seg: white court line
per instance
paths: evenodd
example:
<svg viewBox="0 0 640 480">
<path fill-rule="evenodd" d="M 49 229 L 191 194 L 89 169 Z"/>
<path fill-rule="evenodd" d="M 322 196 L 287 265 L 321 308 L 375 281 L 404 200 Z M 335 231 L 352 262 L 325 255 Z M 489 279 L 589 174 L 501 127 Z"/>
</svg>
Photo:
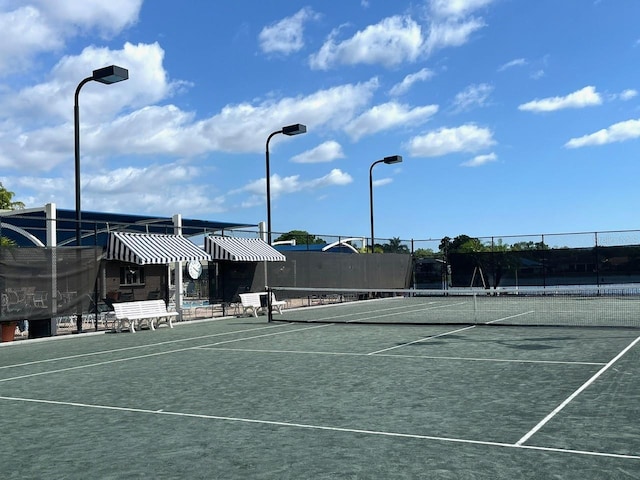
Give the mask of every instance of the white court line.
<svg viewBox="0 0 640 480">
<path fill-rule="evenodd" d="M 414 359 L 419 358 L 423 359 L 436 360 L 469 361 L 474 361 L 504 363 L 550 364 L 562 365 L 601 366 L 606 364 L 602 362 L 595 362 L 540 360 L 512 359 L 505 359 L 474 357 L 431 356 L 429 355 L 377 354 L 376 357 L 402 359 Z M 197 347 L 193 349 L 232 351 L 258 353 L 295 354 L 308 355 L 341 356 L 371 356 L 370 353 L 336 352 L 287 350 L 263 349 L 227 348 L 223 347 L 219 348 Z"/>
<path fill-rule="evenodd" d="M 55 401 L 20 397 L 0 396 L 0 400 L 24 402 L 105 410 L 156 415 L 163 415 L 177 417 L 224 421 L 295 428 L 328 431 L 346 433 L 426 440 L 455 443 L 490 446 L 517 449 L 542 451 L 592 456 L 615 458 L 633 460 L 640 460 L 640 455 L 632 455 L 567 449 L 520 445 L 516 444 L 436 436 L 371 430 L 297 423 L 254 419 L 238 417 L 233 417 L 154 410 L 72 402 Z"/>
<path fill-rule="evenodd" d="M 283 324 L 281 325 L 273 325 L 234 331 L 218 333 L 180 339 L 176 339 L 167 341 L 121 348 L 87 353 L 47 359 L 8 365 L 0 366 L 0 370 L 9 368 L 29 366 L 37 364 L 55 362 L 65 360 L 113 353 L 144 348 L 148 348 L 170 344 L 221 336 L 231 335 L 233 334 L 265 329 L 282 327 L 283 326 L 291 326 L 288 324 Z"/>
<path fill-rule="evenodd" d="M 254 339 L 285 334 L 292 332 L 296 332 L 327 327 L 332 326 L 332 324 L 324 324 L 320 325 L 317 325 L 289 330 L 282 332 L 271 333 L 236 339 L 227 340 L 213 343 L 214 344 L 203 345 L 192 347 L 192 349 L 207 349 L 214 346 L 237 342 Z"/>
<path fill-rule="evenodd" d="M 194 346 L 188 347 L 161 352 L 157 352 L 148 354 L 119 359 L 109 360 L 86 365 L 77 366 L 48 371 L 22 375 L 0 379 L 0 383 L 10 381 L 41 376 L 70 371 L 123 362 L 127 362 L 133 360 L 169 354 L 191 350 L 195 350 L 202 347 Z M 331 326 L 330 323 L 325 325 L 317 325 L 309 327 L 294 329 L 273 333 L 241 338 L 215 343 L 209 345 L 215 345 L 266 337 L 300 331 Z"/>
<path fill-rule="evenodd" d="M 634 341 L 623 350 L 601 369 L 579 388 L 563 402 L 517 442 L 516 445 L 521 446 L 526 442 L 558 413 L 582 392 L 587 388 L 599 377 L 618 361 L 623 356 L 640 341 L 640 337 L 637 337 Z"/>
<path fill-rule="evenodd" d="M 466 302 L 459 302 L 455 303 L 435 306 L 423 307 L 413 310 L 406 309 L 399 312 L 390 313 L 378 315 L 371 315 L 371 311 L 354 312 L 331 316 L 324 317 L 319 319 L 312 320 L 309 322 L 328 321 L 332 321 L 332 320 L 346 317 L 350 317 L 358 315 L 367 315 L 366 320 L 406 314 L 420 312 L 424 311 L 450 307 L 462 304 L 466 304 Z M 395 310 L 400 307 L 395 307 L 393 308 L 379 310 L 377 311 Z M 358 319 L 355 319 L 350 322 L 355 323 L 362 321 Z M 410 305 L 405 307 L 411 307 Z"/>
<path fill-rule="evenodd" d="M 381 353 L 399 348 L 429 340 L 441 337 L 463 331 L 476 327 L 474 326 L 469 326 L 466 327 L 443 333 L 422 338 L 411 342 L 405 343 L 384 349 L 368 353 L 367 355 L 373 355 Z"/>
<path fill-rule="evenodd" d="M 517 317 L 527 315 L 534 313 L 536 312 L 532 310 L 532 311 L 525 312 L 518 314 L 516 314 L 505 317 L 487 322 L 484 323 L 486 324 L 490 324 Z"/>
</svg>

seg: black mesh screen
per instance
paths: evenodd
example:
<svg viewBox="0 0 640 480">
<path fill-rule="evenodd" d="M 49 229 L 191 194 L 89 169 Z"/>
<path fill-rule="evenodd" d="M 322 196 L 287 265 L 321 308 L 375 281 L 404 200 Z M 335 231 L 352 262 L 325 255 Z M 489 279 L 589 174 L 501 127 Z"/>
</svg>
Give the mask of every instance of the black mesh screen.
<svg viewBox="0 0 640 480">
<path fill-rule="evenodd" d="M 0 291 L 2 298 L 2 307 L 0 313 L 0 321 L 46 319 L 58 315 L 70 315 L 90 311 L 93 305 L 93 292 L 100 263 L 103 253 L 102 247 L 62 248 L 35 248 L 3 247 L 0 250 Z"/>
</svg>

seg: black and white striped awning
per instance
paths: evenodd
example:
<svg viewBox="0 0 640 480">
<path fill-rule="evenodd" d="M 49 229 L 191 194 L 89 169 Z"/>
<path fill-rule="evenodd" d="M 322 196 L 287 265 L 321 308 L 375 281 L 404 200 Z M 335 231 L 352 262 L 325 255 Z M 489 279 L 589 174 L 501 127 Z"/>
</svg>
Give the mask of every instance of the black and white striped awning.
<svg viewBox="0 0 640 480">
<path fill-rule="evenodd" d="M 182 261 L 188 261 L 211 260 L 210 255 L 183 236 L 177 235 L 150 234 L 121 232 L 113 232 L 109 234 L 107 249 L 107 259 L 123 261 L 140 265 L 155 264 L 167 264 Z"/>
<path fill-rule="evenodd" d="M 205 239 L 205 251 L 210 254 L 213 260 L 225 260 L 243 262 L 276 261 L 286 261 L 286 257 L 261 239 L 252 239 L 231 237 L 213 236 L 207 236 Z"/>
</svg>

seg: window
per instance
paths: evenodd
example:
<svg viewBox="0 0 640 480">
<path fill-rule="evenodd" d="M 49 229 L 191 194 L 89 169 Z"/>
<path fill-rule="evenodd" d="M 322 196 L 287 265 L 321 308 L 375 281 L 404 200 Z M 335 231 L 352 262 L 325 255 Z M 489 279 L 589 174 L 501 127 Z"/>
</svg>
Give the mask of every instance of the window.
<svg viewBox="0 0 640 480">
<path fill-rule="evenodd" d="M 120 267 L 120 285 L 123 286 L 140 285 L 144 285 L 145 281 L 144 272 L 144 267 L 138 266 L 130 265 Z"/>
</svg>

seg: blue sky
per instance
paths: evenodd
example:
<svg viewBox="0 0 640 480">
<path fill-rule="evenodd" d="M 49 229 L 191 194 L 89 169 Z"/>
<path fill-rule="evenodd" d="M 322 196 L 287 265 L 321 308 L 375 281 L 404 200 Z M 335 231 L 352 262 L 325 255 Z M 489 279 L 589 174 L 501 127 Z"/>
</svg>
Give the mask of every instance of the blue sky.
<svg viewBox="0 0 640 480">
<path fill-rule="evenodd" d="M 305 123 L 309 133 L 295 137 L 275 136 L 270 144 L 273 231 L 300 229 L 321 235 L 369 236 L 369 168 L 374 161 L 390 155 L 403 155 L 401 165 L 378 165 L 373 169 L 376 238 L 428 239 L 463 234 L 481 236 L 638 229 L 640 159 L 640 3 L 636 0 L 373 0 L 286 2 L 277 0 L 249 2 L 142 0 L 0 0 L 0 181 L 30 208 L 54 201 L 60 208 L 74 209 L 73 96 L 77 84 L 95 69 L 115 63 L 129 69 L 130 80 L 109 86 L 91 82 L 80 91 L 82 202 L 84 210 L 119 212 L 254 223 L 265 220 L 265 143 L 269 134 L 287 124 Z"/>
</svg>

